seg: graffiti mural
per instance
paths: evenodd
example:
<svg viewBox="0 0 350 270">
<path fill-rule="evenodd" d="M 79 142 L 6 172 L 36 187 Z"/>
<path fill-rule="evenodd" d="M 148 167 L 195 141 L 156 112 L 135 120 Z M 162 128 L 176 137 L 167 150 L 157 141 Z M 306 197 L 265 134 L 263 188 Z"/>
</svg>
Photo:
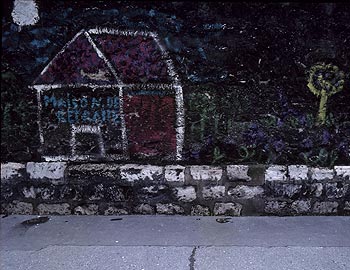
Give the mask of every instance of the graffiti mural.
<svg viewBox="0 0 350 270">
<path fill-rule="evenodd" d="M 177 161 L 194 164 L 250 163 L 275 164 L 306 164 L 312 166 L 350 165 L 350 71 L 349 6 L 343 3 L 275 3 L 183 2 L 93 1 L 45 1 L 3 0 L 2 5 L 2 16 L 1 151 L 3 161 L 76 160 L 136 161 L 140 160 L 168 164 Z"/>
<path fill-rule="evenodd" d="M 40 139 L 46 160 L 80 160 L 97 158 L 116 159 L 151 157 L 155 157 L 167 159 L 181 159 L 183 143 L 184 121 L 182 89 L 177 75 L 174 71 L 173 65 L 167 53 L 160 43 L 156 34 L 152 32 L 122 31 L 104 28 L 95 28 L 86 31 L 82 30 L 69 42 L 63 48 L 44 69 L 34 82 L 31 88 L 37 91 L 38 106 L 38 122 Z M 52 150 L 52 145 L 60 145 Z"/>
</svg>

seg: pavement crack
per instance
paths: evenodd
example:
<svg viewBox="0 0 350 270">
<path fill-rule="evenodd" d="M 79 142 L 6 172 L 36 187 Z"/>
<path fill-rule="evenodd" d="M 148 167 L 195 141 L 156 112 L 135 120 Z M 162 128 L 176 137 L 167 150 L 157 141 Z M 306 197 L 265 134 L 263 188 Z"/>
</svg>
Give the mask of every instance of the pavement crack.
<svg viewBox="0 0 350 270">
<path fill-rule="evenodd" d="M 197 248 L 197 247 L 196 245 L 193 249 L 191 254 L 189 258 L 189 264 L 190 270 L 195 270 L 194 266 L 195 262 L 195 256 Z"/>
</svg>

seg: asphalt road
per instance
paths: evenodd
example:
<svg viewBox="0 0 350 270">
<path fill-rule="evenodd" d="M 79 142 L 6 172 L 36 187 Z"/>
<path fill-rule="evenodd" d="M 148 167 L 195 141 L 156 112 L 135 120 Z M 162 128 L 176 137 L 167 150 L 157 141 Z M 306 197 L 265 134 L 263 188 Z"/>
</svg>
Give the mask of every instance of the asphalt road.
<svg viewBox="0 0 350 270">
<path fill-rule="evenodd" d="M 161 216 L 49 216 L 49 220 L 43 223 L 23 224 L 22 222 L 38 216 L 10 216 L 0 219 L 0 270 L 17 269 L 31 269 L 35 270 L 48 269 L 127 269 L 188 269 L 192 269 L 283 270 L 325 270 L 350 269 L 350 217 L 233 217 L 226 220 L 221 219 L 224 223 L 217 222 L 217 217 Z"/>
</svg>

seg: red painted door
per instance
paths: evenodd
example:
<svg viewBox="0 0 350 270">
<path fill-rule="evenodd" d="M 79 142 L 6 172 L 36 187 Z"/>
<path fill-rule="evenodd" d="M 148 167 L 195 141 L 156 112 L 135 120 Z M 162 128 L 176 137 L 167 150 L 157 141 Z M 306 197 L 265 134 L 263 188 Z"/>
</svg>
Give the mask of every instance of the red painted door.
<svg viewBox="0 0 350 270">
<path fill-rule="evenodd" d="M 146 156 L 163 157 L 174 157 L 176 153 L 176 135 L 175 124 L 176 120 L 175 99 L 173 96 L 147 95 L 126 95 L 124 99 L 124 109 L 129 149 L 129 153 L 131 157 L 142 157 Z"/>
</svg>

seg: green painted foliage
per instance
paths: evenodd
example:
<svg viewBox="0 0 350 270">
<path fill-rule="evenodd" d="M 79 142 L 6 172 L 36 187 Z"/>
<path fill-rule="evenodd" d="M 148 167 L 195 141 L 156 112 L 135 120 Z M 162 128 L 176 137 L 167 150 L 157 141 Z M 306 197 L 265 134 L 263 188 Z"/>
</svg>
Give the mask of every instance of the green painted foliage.
<svg viewBox="0 0 350 270">
<path fill-rule="evenodd" d="M 340 71 L 338 67 L 331 64 L 320 63 L 315 65 L 310 69 L 309 74 L 308 84 L 307 85 L 310 91 L 315 95 L 320 98 L 320 102 L 317 120 L 318 124 L 325 124 L 326 118 L 326 111 L 327 101 L 329 97 L 342 90 L 344 86 L 344 72 Z"/>
</svg>

